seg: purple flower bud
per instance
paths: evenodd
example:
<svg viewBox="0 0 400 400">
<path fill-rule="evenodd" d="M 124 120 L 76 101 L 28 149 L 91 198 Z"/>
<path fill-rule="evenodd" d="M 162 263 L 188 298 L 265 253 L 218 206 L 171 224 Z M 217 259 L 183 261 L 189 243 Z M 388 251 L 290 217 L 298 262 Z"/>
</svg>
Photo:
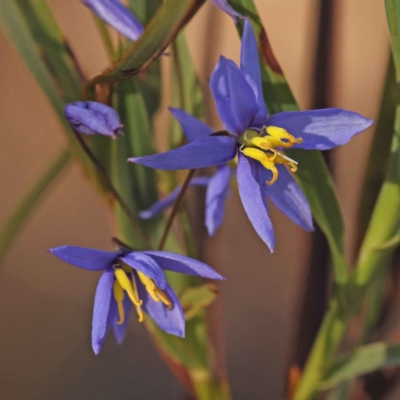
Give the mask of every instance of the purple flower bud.
<svg viewBox="0 0 400 400">
<path fill-rule="evenodd" d="M 115 140 L 117 134 L 124 135 L 121 129 L 123 126 L 120 121 L 118 113 L 112 108 L 104 104 L 92 101 L 83 102 L 78 100 L 78 102 L 67 104 L 64 109 L 64 115 L 73 126 L 76 131 L 83 134 L 93 135 L 98 134 L 111 137 Z"/>
<path fill-rule="evenodd" d="M 129 9 L 117 0 L 81 0 L 87 6 L 102 20 L 128 39 L 135 41 L 140 37 L 144 30 L 142 25 L 136 17 L 131 13 Z"/>
</svg>

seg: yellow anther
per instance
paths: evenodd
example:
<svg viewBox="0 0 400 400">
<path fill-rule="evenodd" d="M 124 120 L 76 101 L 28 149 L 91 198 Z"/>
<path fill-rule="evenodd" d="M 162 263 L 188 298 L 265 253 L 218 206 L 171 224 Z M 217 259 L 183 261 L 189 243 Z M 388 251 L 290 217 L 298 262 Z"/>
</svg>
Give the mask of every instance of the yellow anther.
<svg viewBox="0 0 400 400">
<path fill-rule="evenodd" d="M 125 313 L 123 304 L 124 296 L 124 292 L 121 286 L 117 280 L 115 280 L 113 286 L 113 294 L 115 299 L 117 303 L 119 316 L 119 321 L 116 323 L 119 325 L 123 324 L 125 319 Z"/>
<path fill-rule="evenodd" d="M 167 296 L 162 290 L 157 287 L 156 288 L 156 293 L 160 300 L 170 309 L 172 308 L 172 304 L 168 297 Z"/>
<path fill-rule="evenodd" d="M 279 147 L 288 147 L 292 146 L 288 144 L 277 138 L 270 136 L 259 136 L 251 139 L 251 143 L 255 146 L 265 150 L 270 150 Z"/>
<path fill-rule="evenodd" d="M 136 310 L 138 315 L 138 320 L 140 323 L 143 322 L 144 318 L 143 312 L 141 307 L 140 306 L 136 306 Z"/>
<path fill-rule="evenodd" d="M 153 280 L 142 273 L 138 271 L 137 272 L 139 278 L 145 287 L 152 299 L 157 302 L 161 301 L 162 302 L 170 309 L 172 308 L 172 304 L 165 293 L 162 290 L 158 288 Z"/>
<path fill-rule="evenodd" d="M 285 164 L 289 166 L 292 172 L 296 172 L 298 168 L 297 162 L 284 155 L 280 153 L 277 153 L 277 156 L 275 160 L 275 163 L 281 164 Z"/>
<path fill-rule="evenodd" d="M 283 140 L 287 140 L 286 145 L 281 147 L 290 147 L 294 145 L 295 144 L 299 144 L 303 142 L 303 138 L 296 138 L 292 135 L 287 132 L 284 128 L 273 126 L 269 126 L 265 128 L 267 133 L 271 136 L 278 139 Z"/>
<path fill-rule="evenodd" d="M 138 315 L 138 320 L 140 323 L 143 322 L 144 317 L 143 314 L 142 308 L 141 306 L 142 302 L 141 300 L 139 305 L 135 305 L 136 311 Z M 137 285 L 136 281 L 135 276 L 132 272 L 131 276 L 132 278 L 132 286 L 134 291 L 137 295 L 139 298 L 138 293 Z"/>
<path fill-rule="evenodd" d="M 137 294 L 137 290 L 134 290 L 134 288 L 132 282 L 128 277 L 126 272 L 122 269 L 117 267 L 114 271 L 115 276 L 122 289 L 126 291 L 129 297 L 134 305 L 139 306 L 143 303 L 140 301 Z"/>
<path fill-rule="evenodd" d="M 275 153 L 272 157 L 268 157 L 266 153 L 261 150 L 253 148 L 245 148 L 242 150 L 243 154 L 260 162 L 265 168 L 270 170 L 272 172 L 273 176 L 271 180 L 266 182 L 269 185 L 271 185 L 277 180 L 278 176 L 278 171 L 275 165 L 276 159 L 275 161 L 276 155 Z"/>
</svg>

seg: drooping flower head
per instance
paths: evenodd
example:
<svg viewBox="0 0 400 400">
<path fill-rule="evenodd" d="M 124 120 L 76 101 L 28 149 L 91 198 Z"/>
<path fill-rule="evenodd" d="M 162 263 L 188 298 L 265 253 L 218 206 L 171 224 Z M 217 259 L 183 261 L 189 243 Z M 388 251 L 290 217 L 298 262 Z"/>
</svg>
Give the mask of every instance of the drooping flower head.
<svg viewBox="0 0 400 400">
<path fill-rule="evenodd" d="M 192 117 L 175 114 L 187 134 L 196 135 L 197 139 L 184 146 L 165 153 L 135 158 L 129 160 L 149 167 L 167 170 L 189 169 L 223 165 L 238 156 L 237 178 L 239 193 L 246 213 L 257 233 L 273 252 L 275 244 L 274 232 L 268 213 L 267 197 L 284 213 L 296 223 L 308 231 L 313 230 L 311 210 L 305 196 L 287 168 L 295 172 L 297 168 L 297 162 L 286 156 L 283 151 L 289 148 L 327 150 L 347 143 L 352 137 L 368 128 L 374 122 L 357 113 L 338 108 L 293 112 L 284 112 L 269 116 L 263 97 L 260 67 L 255 35 L 250 22 L 245 20 L 241 52 L 241 65 L 239 69 L 233 61 L 221 57 L 211 77 L 210 86 L 216 105 L 218 113 L 225 126 L 227 133 L 218 132 L 210 135 L 209 130 L 204 129 L 204 124 Z"/>
<path fill-rule="evenodd" d="M 122 343 L 127 327 L 128 319 L 132 306 L 135 308 L 139 321 L 143 321 L 143 313 L 149 315 L 160 328 L 166 332 L 181 337 L 185 337 L 185 321 L 183 311 L 179 300 L 165 277 L 164 270 L 213 279 L 221 280 L 225 279 L 206 264 L 184 256 L 164 251 L 133 251 L 123 248 L 115 252 L 111 252 L 72 246 L 62 246 L 48 250 L 62 260 L 77 267 L 92 271 L 105 271 L 98 282 L 95 298 L 92 323 L 92 345 L 95 355 L 99 353 L 110 329 L 113 328 L 117 343 Z"/>
<path fill-rule="evenodd" d="M 123 135 L 122 129 L 123 125 L 121 123 L 118 113 L 112 108 L 104 104 L 92 101 L 80 101 L 68 104 L 64 107 L 64 115 L 72 125 L 77 132 L 84 134 L 93 135 L 97 134 L 111 137 L 115 139 L 117 134 Z"/>
<path fill-rule="evenodd" d="M 133 15 L 129 9 L 118 0 L 81 0 L 87 6 L 102 20 L 113 28 L 122 35 L 132 41 L 136 41 L 142 35 L 144 28 L 138 19 Z"/>
</svg>

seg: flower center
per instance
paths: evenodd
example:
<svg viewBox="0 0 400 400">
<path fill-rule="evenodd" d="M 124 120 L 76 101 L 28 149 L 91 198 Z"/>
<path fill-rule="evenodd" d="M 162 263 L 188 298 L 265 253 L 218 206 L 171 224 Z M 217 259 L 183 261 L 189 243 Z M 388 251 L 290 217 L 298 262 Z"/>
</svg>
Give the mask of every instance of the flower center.
<svg viewBox="0 0 400 400">
<path fill-rule="evenodd" d="M 296 172 L 298 163 L 281 153 L 276 149 L 286 149 L 291 147 L 295 144 L 302 143 L 303 139 L 301 138 L 296 138 L 290 134 L 283 128 L 272 126 L 264 126 L 260 132 L 251 129 L 247 130 L 241 135 L 238 137 L 238 141 L 241 145 L 239 150 L 246 156 L 254 159 L 258 161 L 267 169 L 271 171 L 273 175 L 271 180 L 266 182 L 268 185 L 272 185 L 278 178 L 278 171 L 275 164 L 287 164 L 293 172 Z"/>
<path fill-rule="evenodd" d="M 136 308 L 139 322 L 143 322 L 143 312 L 142 307 L 143 301 L 139 299 L 136 279 L 133 269 L 122 264 L 115 267 L 114 272 L 115 280 L 113 286 L 113 294 L 118 306 L 119 321 L 116 323 L 119 325 L 123 324 L 125 320 L 125 313 L 123 304 L 125 292 Z M 172 304 L 167 295 L 159 288 L 158 288 L 153 280 L 142 273 L 136 270 L 137 276 L 153 300 L 157 302 L 161 301 L 163 303 L 170 309 L 172 308 Z"/>
</svg>

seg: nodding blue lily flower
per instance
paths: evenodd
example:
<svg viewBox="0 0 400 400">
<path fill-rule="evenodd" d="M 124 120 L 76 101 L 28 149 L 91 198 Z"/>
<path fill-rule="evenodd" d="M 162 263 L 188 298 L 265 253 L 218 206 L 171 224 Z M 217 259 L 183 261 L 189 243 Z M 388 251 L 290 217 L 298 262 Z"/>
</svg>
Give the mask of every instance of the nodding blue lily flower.
<svg viewBox="0 0 400 400">
<path fill-rule="evenodd" d="M 235 169 L 227 164 L 217 166 L 216 174 L 210 177 L 195 177 L 190 182 L 189 186 L 202 186 L 206 187 L 205 224 L 209 235 L 213 236 L 222 223 L 225 209 L 225 203 L 231 192 L 230 181 Z M 171 113 L 180 123 L 184 133 L 189 142 L 211 135 L 213 131 L 210 127 L 188 114 L 184 111 L 176 108 L 170 108 Z M 145 219 L 151 219 L 158 215 L 174 204 L 180 193 L 182 185 L 178 185 L 169 195 L 157 202 L 148 209 L 139 213 L 140 218 Z"/>
<path fill-rule="evenodd" d="M 72 246 L 63 246 L 49 249 L 49 251 L 62 260 L 77 267 L 92 271 L 104 271 L 98 283 L 95 298 L 92 325 L 92 346 L 95 354 L 99 354 L 110 329 L 113 328 L 116 339 L 119 344 L 123 341 L 127 327 L 128 319 L 132 306 L 136 309 L 139 321 L 143 322 L 143 312 L 150 316 L 161 329 L 168 333 L 181 337 L 185 337 L 185 323 L 184 314 L 179 300 L 166 279 L 164 272 L 165 270 L 217 280 L 225 279 L 209 266 L 203 263 L 185 256 L 163 251 L 147 251 L 139 252 L 121 248 L 115 252 L 111 252 Z"/>
<path fill-rule="evenodd" d="M 247 18 L 243 16 L 232 8 L 228 3 L 228 0 L 212 0 L 212 3 L 218 7 L 223 11 L 232 17 L 235 23 L 237 22 L 237 18 L 241 19 L 245 19 Z"/>
<path fill-rule="evenodd" d="M 99 18 L 112 27 L 122 35 L 132 41 L 136 41 L 142 35 L 144 28 L 137 18 L 133 15 L 129 9 L 118 0 L 82 0 L 82 2 L 92 10 Z"/>
<path fill-rule="evenodd" d="M 80 101 L 68 104 L 64 107 L 64 114 L 67 119 L 72 125 L 77 132 L 90 135 L 98 134 L 111 137 L 115 139 L 117 134 L 123 135 L 122 129 L 123 125 L 121 123 L 118 113 L 112 108 L 104 104 L 92 101 Z"/>
<path fill-rule="evenodd" d="M 285 214 L 296 223 L 308 231 L 313 231 L 312 215 L 307 199 L 294 179 L 286 168 L 290 168 L 294 173 L 297 169 L 297 162 L 283 154 L 284 149 L 293 148 L 327 150 L 347 143 L 352 137 L 368 128 L 374 122 L 357 113 L 337 108 L 292 112 L 283 112 L 269 116 L 264 102 L 256 38 L 250 22 L 245 20 L 241 51 L 241 65 L 239 69 L 233 61 L 221 57 L 211 77 L 210 86 L 216 105 L 218 113 L 225 126 L 227 133 L 206 134 L 203 123 L 194 119 L 175 115 L 187 131 L 197 135 L 197 139 L 184 146 L 165 153 L 129 159 L 129 161 L 155 168 L 166 170 L 174 170 L 200 168 L 222 165 L 232 160 L 238 155 L 237 180 L 239 193 L 246 213 L 257 233 L 273 252 L 275 244 L 275 237 L 268 211 L 266 196 Z"/>
</svg>

